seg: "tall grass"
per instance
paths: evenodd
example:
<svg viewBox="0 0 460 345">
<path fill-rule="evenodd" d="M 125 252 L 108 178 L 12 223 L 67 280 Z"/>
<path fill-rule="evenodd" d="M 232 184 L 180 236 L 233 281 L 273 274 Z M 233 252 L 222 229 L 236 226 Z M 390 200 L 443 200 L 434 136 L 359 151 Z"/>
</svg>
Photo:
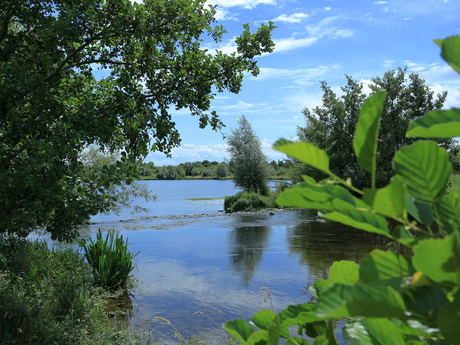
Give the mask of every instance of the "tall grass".
<svg viewBox="0 0 460 345">
<path fill-rule="evenodd" d="M 113 230 L 109 231 L 104 240 L 101 229 L 99 229 L 95 240 L 90 239 L 82 245 L 84 250 L 85 257 L 93 270 L 96 285 L 106 289 L 111 289 L 126 288 L 129 276 L 135 267 L 133 259 L 140 253 L 133 254 L 129 251 L 128 242 L 123 239 L 123 235 L 120 235 Z"/>
<path fill-rule="evenodd" d="M 125 344 L 137 343 L 128 332 L 121 332 L 115 331 L 111 328 L 107 317 L 103 311 L 104 301 L 91 290 L 92 280 L 91 268 L 84 260 L 83 256 L 75 250 L 70 248 L 51 250 L 45 242 L 33 242 L 22 239 L 0 236 L 0 344 Z"/>
</svg>

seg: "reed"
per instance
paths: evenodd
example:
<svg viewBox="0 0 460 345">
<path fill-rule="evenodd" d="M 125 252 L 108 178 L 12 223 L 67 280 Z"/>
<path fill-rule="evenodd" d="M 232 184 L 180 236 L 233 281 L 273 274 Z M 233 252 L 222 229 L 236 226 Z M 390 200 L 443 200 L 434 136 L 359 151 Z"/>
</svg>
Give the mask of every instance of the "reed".
<svg viewBox="0 0 460 345">
<path fill-rule="evenodd" d="M 104 240 L 101 229 L 99 229 L 95 240 L 90 239 L 83 244 L 85 258 L 93 269 L 95 284 L 103 288 L 111 290 L 121 288 L 126 288 L 129 276 L 135 267 L 134 258 L 140 253 L 133 254 L 129 251 L 128 242 L 124 240 L 123 235 L 120 235 L 114 230 L 109 231 Z"/>
</svg>

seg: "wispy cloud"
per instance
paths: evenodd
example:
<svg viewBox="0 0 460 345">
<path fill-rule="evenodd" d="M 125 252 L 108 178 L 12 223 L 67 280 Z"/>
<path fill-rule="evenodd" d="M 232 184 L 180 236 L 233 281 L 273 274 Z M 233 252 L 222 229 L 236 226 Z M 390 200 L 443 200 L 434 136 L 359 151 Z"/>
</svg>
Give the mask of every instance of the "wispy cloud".
<svg viewBox="0 0 460 345">
<path fill-rule="evenodd" d="M 224 10 L 216 9 L 217 13 L 216 11 L 215 19 L 219 21 L 230 20 L 238 21 L 237 16 L 237 14 L 233 13 L 233 14 L 226 10 Z"/>
<path fill-rule="evenodd" d="M 214 5 L 218 5 L 222 7 L 232 7 L 237 6 L 249 9 L 251 9 L 255 7 L 260 4 L 263 4 L 276 5 L 276 1 L 274 0 L 208 0 L 207 2 Z"/>
<path fill-rule="evenodd" d="M 282 22 L 295 23 L 299 23 L 303 20 L 308 18 L 309 16 L 308 14 L 304 13 L 296 13 L 289 15 L 283 14 L 273 19 L 274 22 Z"/>
<path fill-rule="evenodd" d="M 287 69 L 265 68 L 260 68 L 260 73 L 258 77 L 253 79 L 258 81 L 262 81 L 270 79 L 285 78 L 293 79 L 293 83 L 298 86 L 301 85 L 310 85 L 313 78 L 316 83 L 318 77 L 324 75 L 334 69 L 340 68 L 340 64 L 335 64 L 328 66 L 319 66 L 315 68 L 307 69 Z"/>
<path fill-rule="evenodd" d="M 385 1 L 377 1 L 373 3 L 379 5 L 383 4 L 387 4 L 389 2 Z"/>
</svg>

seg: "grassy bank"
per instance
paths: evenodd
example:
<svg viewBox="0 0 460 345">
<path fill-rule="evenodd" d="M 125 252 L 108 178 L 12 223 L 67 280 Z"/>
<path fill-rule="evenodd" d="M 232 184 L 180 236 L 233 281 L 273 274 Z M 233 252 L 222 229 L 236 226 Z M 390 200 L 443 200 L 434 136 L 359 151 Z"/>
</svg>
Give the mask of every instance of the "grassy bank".
<svg viewBox="0 0 460 345">
<path fill-rule="evenodd" d="M 80 254 L 73 249 L 68 248 L 56 250 L 50 250 L 45 242 L 32 242 L 20 239 L 0 238 L 0 316 L 0 344 L 136 344 L 139 340 L 128 332 L 115 331 L 110 326 L 108 317 L 104 312 L 105 301 L 93 286 L 93 278 L 91 269 Z"/>
</svg>

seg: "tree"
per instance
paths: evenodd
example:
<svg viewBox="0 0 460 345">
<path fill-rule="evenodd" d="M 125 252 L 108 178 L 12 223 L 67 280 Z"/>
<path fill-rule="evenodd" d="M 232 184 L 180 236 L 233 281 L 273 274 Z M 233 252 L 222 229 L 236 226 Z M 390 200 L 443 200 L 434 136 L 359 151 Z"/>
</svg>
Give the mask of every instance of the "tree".
<svg viewBox="0 0 460 345">
<path fill-rule="evenodd" d="M 245 190 L 251 192 L 256 192 L 262 194 L 267 195 L 269 191 L 267 184 L 269 176 L 266 168 L 267 164 L 267 159 L 261 148 L 260 142 L 248 121 L 244 115 L 239 118 L 237 127 L 231 131 L 231 134 L 227 137 L 228 151 L 230 155 L 230 162 L 234 175 L 233 179 L 236 186 L 241 187 Z"/>
<path fill-rule="evenodd" d="M 331 170 L 339 176 L 351 177 L 353 185 L 359 188 L 370 186 L 370 174 L 360 167 L 356 158 L 352 143 L 355 129 L 360 113 L 360 109 L 367 97 L 363 92 L 363 85 L 353 80 L 351 76 L 347 76 L 347 85 L 341 88 L 344 94 L 338 97 L 325 82 L 321 82 L 321 88 L 323 92 L 323 105 L 312 110 L 306 108 L 302 111 L 306 120 L 306 127 L 298 127 L 297 133 L 301 141 L 307 141 L 326 151 L 329 156 Z M 442 108 L 448 92 L 435 95 L 416 72 L 407 75 L 407 68 L 399 68 L 385 73 L 383 77 L 373 78 L 370 87 L 373 94 L 379 91 L 387 91 L 388 95 L 385 101 L 380 125 L 378 153 L 376 158 L 377 164 L 377 187 L 386 185 L 394 174 L 392 169 L 391 162 L 396 151 L 401 147 L 421 139 L 417 138 L 409 138 L 405 135 L 410 121 L 430 111 Z M 290 177 L 298 181 L 301 174 L 307 174 L 318 180 L 324 179 L 327 175 L 297 162 Z M 452 153 L 456 153 L 456 146 L 453 139 L 440 139 L 436 141 Z"/>
<path fill-rule="evenodd" d="M 46 228 L 55 239 L 64 240 L 77 236 L 76 226 L 88 217 L 113 206 L 112 198 L 106 195 L 106 188 L 131 180 L 137 176 L 138 165 L 132 164 L 144 157 L 151 149 L 168 153 L 181 142 L 171 115 L 171 109 L 188 109 L 191 115 L 198 116 L 199 126 L 218 129 L 223 125 L 215 111 L 210 112 L 210 103 L 216 92 L 228 91 L 239 93 L 244 73 L 248 72 L 255 76 L 260 73 L 254 57 L 273 51 L 274 44 L 271 39 L 272 23 L 264 24 L 253 34 L 245 24 L 242 35 L 236 38 L 237 52 L 229 55 L 218 52 L 211 54 L 201 46 L 205 34 L 214 42 L 220 42 L 225 28 L 214 24 L 215 7 L 206 5 L 205 0 L 146 0 L 142 3 L 123 0 L 86 0 L 82 1 L 40 0 L 21 1 L 5 0 L 0 3 L 0 187 L 0 232 L 25 235 L 37 228 Z M 79 159 L 79 152 L 89 145 L 96 145 L 104 151 L 121 154 L 121 159 L 98 175 L 90 174 Z M 104 77 L 94 75 L 100 70 L 106 72 Z"/>
<path fill-rule="evenodd" d="M 227 164 L 223 163 L 219 163 L 216 168 L 216 172 L 215 170 L 216 177 L 226 177 L 228 175 Z"/>
</svg>

